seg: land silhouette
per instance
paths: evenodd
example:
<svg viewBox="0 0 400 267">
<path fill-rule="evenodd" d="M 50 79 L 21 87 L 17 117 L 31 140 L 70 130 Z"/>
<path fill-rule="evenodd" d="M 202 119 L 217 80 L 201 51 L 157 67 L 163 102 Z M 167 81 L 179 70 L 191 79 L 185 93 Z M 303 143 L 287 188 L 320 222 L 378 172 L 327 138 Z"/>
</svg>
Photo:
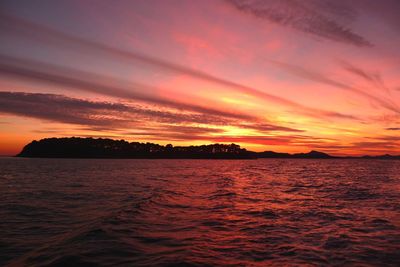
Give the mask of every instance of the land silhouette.
<svg viewBox="0 0 400 267">
<path fill-rule="evenodd" d="M 89 138 L 71 137 L 69 138 L 46 138 L 39 141 L 35 140 L 25 146 L 21 152 L 15 156 L 20 157 L 45 158 L 132 158 L 155 159 L 185 159 L 246 159 L 269 158 L 293 158 L 316 159 L 345 158 L 387 159 L 400 159 L 400 156 L 385 155 L 379 156 L 347 157 L 339 157 L 313 150 L 307 153 L 298 153 L 294 154 L 284 153 L 280 153 L 271 151 L 257 152 L 249 151 L 236 144 L 217 144 L 193 146 L 174 146 L 170 144 L 164 146 L 152 143 L 128 142 L 124 140 L 116 140 L 104 138 Z"/>
</svg>

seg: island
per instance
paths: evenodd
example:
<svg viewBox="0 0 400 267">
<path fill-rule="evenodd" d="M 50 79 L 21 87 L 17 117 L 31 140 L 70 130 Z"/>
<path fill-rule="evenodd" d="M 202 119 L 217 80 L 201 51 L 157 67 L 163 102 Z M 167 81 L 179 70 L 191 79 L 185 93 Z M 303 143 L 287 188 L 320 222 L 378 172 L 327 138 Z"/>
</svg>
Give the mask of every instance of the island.
<svg viewBox="0 0 400 267">
<path fill-rule="evenodd" d="M 114 158 L 169 159 L 246 159 L 269 158 L 320 159 L 360 158 L 367 159 L 400 159 L 400 156 L 385 155 L 379 156 L 347 157 L 339 157 L 313 150 L 307 153 L 297 153 L 293 154 L 273 152 L 274 151 L 255 152 L 247 150 L 236 144 L 216 144 L 192 146 L 174 146 L 170 144 L 162 145 L 151 143 L 130 142 L 123 140 L 116 140 L 105 138 L 93 138 L 70 137 L 66 138 L 47 138 L 37 141 L 35 140 L 25 146 L 16 157 L 44 158 Z"/>
<path fill-rule="evenodd" d="M 174 146 L 170 144 L 164 146 L 152 143 L 128 142 L 124 140 L 116 140 L 105 138 L 86 138 L 72 137 L 70 138 L 48 138 L 37 141 L 33 141 L 24 147 L 22 151 L 16 156 L 21 157 L 61 158 L 136 158 L 153 159 L 176 158 L 201 159 L 246 159 L 255 158 L 253 153 L 235 144 L 226 145 L 222 144 L 218 144 L 194 146 Z"/>
</svg>

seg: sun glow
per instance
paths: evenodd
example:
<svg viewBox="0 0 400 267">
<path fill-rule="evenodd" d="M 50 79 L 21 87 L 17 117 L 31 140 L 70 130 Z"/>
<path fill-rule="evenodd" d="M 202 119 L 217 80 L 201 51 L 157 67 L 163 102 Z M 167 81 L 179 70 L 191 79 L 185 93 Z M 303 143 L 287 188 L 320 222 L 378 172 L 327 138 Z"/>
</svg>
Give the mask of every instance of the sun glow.
<svg viewBox="0 0 400 267">
<path fill-rule="evenodd" d="M 220 142 L 227 143 L 235 142 L 247 148 L 302 152 L 313 148 L 341 154 L 388 153 L 399 153 L 400 109 L 399 72 L 394 58 L 398 57 L 398 51 L 393 49 L 398 42 L 397 33 L 385 27 L 385 20 L 370 10 L 359 18 L 358 25 L 368 25 L 367 17 L 383 22 L 375 25 L 376 29 L 361 27 L 359 32 L 345 26 L 338 16 L 330 19 L 341 27 L 319 29 L 318 19 L 306 25 L 287 25 L 259 16 L 259 12 L 246 12 L 226 1 L 212 5 L 205 0 L 192 5 L 181 3 L 179 12 L 161 3 L 127 3 L 122 13 L 115 7 L 107 3 L 94 7 L 81 2 L 73 7 L 64 2 L 65 10 L 79 6 L 80 13 L 60 13 L 56 9 L 50 13 L 41 11 L 40 6 L 31 5 L 22 13 L 16 8 L 5 9 L 0 16 L 2 27 L 0 62 L 0 127 L 2 139 L 0 154 L 17 153 L 24 144 L 32 139 L 55 136 L 94 136 L 178 145 Z M 383 36 L 377 32 L 392 33 Z M 347 29 L 345 34 L 337 29 Z M 61 17 L 56 23 L 53 17 Z"/>
</svg>

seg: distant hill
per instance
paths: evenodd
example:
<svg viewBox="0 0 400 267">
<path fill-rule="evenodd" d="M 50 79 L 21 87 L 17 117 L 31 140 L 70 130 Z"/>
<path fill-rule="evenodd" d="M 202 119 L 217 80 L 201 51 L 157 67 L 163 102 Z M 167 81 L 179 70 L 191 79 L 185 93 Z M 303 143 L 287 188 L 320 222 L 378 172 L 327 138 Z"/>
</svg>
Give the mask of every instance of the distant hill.
<svg viewBox="0 0 400 267">
<path fill-rule="evenodd" d="M 128 142 L 124 140 L 116 140 L 100 138 L 88 138 L 73 137 L 69 138 L 48 138 L 37 141 L 36 140 L 26 145 L 16 157 L 51 158 L 138 158 L 157 159 L 166 158 L 209 159 L 245 159 L 268 158 L 290 158 L 313 159 L 347 158 L 382 159 L 400 159 L 400 156 L 385 155 L 379 156 L 349 157 L 335 157 L 325 153 L 313 150 L 307 153 L 298 153 L 294 154 L 273 152 L 274 151 L 256 152 L 249 151 L 235 144 L 217 144 L 194 146 L 173 146 L 169 144 L 165 146 L 152 143 Z"/>
<path fill-rule="evenodd" d="M 361 158 L 368 159 L 400 159 L 400 155 L 394 155 L 384 154 L 386 155 L 371 156 L 367 156 L 369 155 L 365 156 L 361 157 Z"/>
<path fill-rule="evenodd" d="M 257 153 L 257 157 L 260 158 L 312 158 L 316 159 L 327 158 L 336 158 L 326 153 L 315 151 L 314 150 L 307 153 L 301 153 L 293 154 L 285 153 L 281 153 L 270 151 L 261 152 Z"/>
<path fill-rule="evenodd" d="M 313 150 L 308 153 L 301 153 L 293 154 L 292 157 L 295 158 L 334 158 L 334 157 L 328 154 L 321 152 Z"/>
</svg>

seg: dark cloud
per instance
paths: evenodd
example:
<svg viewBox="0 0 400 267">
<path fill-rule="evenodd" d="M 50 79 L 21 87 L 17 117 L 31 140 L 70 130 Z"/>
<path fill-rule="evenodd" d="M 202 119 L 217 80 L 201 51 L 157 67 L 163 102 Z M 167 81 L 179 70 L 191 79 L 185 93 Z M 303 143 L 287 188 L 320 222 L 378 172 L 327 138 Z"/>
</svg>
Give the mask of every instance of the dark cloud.
<svg viewBox="0 0 400 267">
<path fill-rule="evenodd" d="M 342 4 L 341 5 L 325 1 L 309 1 L 287 0 L 276 1 L 274 0 L 225 0 L 238 10 L 258 18 L 267 20 L 280 25 L 285 26 L 326 39 L 354 45 L 360 47 L 365 47 L 372 46 L 370 42 L 363 37 L 353 31 L 349 26 L 343 25 L 335 18 L 339 17 L 352 18 L 356 13 L 349 7 Z"/>
<path fill-rule="evenodd" d="M 325 142 L 330 140 L 329 139 L 323 138 L 314 137 L 305 135 L 276 135 L 272 136 L 262 135 L 254 135 L 252 136 L 219 136 L 206 139 L 213 142 L 240 142 L 256 144 L 265 145 L 279 145 L 302 146 L 309 146 L 313 144 L 320 144 Z"/>
<path fill-rule="evenodd" d="M 399 145 L 400 144 L 388 141 L 366 141 L 362 142 L 356 142 L 352 143 L 352 147 L 355 149 L 359 149 L 372 150 L 377 149 L 381 150 L 384 149 L 391 150 L 398 149 Z"/>
<path fill-rule="evenodd" d="M 214 136 L 197 134 L 175 133 L 158 133 L 153 133 L 137 134 L 142 139 L 154 140 L 155 139 L 159 140 L 172 141 L 208 141 L 214 143 L 246 143 L 266 145 L 289 145 L 292 138 L 288 137 L 270 136 Z"/>
<path fill-rule="evenodd" d="M 215 142 L 241 142 L 268 145 L 283 145 L 303 143 L 320 142 L 326 140 L 302 135 L 286 135 L 270 136 L 266 135 L 244 136 L 228 136 L 223 128 L 217 128 L 221 121 L 218 117 L 213 118 L 208 115 L 176 113 L 145 108 L 140 106 L 128 105 L 120 103 L 93 101 L 52 94 L 13 92 L 0 92 L 0 113 L 4 113 L 33 118 L 80 126 L 76 129 L 110 133 L 120 136 L 128 137 L 133 136 L 138 139 L 145 140 L 185 141 L 196 140 Z M 226 125 L 255 130 L 261 133 L 276 132 L 302 132 L 299 130 L 263 122 L 250 123 L 232 120 L 219 125 Z M 39 129 L 37 133 L 63 134 L 59 129 Z M 214 125 L 210 127 L 189 125 L 193 124 Z M 148 124 L 150 120 L 158 123 Z"/>
<path fill-rule="evenodd" d="M 119 132 L 125 136 L 138 136 L 150 138 L 160 138 L 167 141 L 170 137 L 171 140 L 185 140 L 204 139 L 204 137 L 213 134 L 219 134 L 224 133 L 223 129 L 208 127 L 195 126 L 175 125 L 156 125 L 158 126 L 153 126 L 135 127 L 135 131 L 131 131 Z"/>
<path fill-rule="evenodd" d="M 208 135 L 196 134 L 191 133 L 191 134 L 186 133 L 182 132 L 150 132 L 138 133 L 132 132 L 134 133 L 128 133 L 124 136 L 132 136 L 136 138 L 136 139 L 145 140 L 161 140 L 170 142 L 174 141 L 178 142 L 183 141 L 203 141 L 208 140 Z"/>
<path fill-rule="evenodd" d="M 214 142 L 236 143 L 247 143 L 265 145 L 289 145 L 291 141 L 294 138 L 282 136 L 284 137 L 276 136 L 220 136 L 222 137 L 208 138 L 209 141 Z"/>
<path fill-rule="evenodd" d="M 386 128 L 386 130 L 393 131 L 400 131 L 400 127 L 388 127 L 390 128 Z"/>
<path fill-rule="evenodd" d="M 369 139 L 379 140 L 392 142 L 396 142 L 400 141 L 400 136 L 380 136 L 376 137 L 372 137 Z"/>
<path fill-rule="evenodd" d="M 235 142 L 242 142 L 267 145 L 277 145 L 288 144 L 297 139 L 302 139 L 298 136 L 232 136 L 224 135 L 224 130 L 220 129 L 200 127 L 171 126 L 170 126 L 165 127 L 157 127 L 145 132 L 127 132 L 124 134 L 143 137 L 152 140 L 156 139 L 160 140 L 183 141 L 195 141 L 199 140 L 213 142 L 226 142 L 230 143 Z M 257 128 L 257 126 L 251 126 L 250 124 L 249 128 Z M 271 127 L 272 131 L 278 131 L 272 127 Z M 288 131 L 291 131 L 290 127 Z"/>
<path fill-rule="evenodd" d="M 200 114 L 195 114 L 175 113 L 167 111 L 155 110 L 132 105 L 128 106 L 120 103 L 102 102 L 97 102 L 68 97 L 60 95 L 35 93 L 9 92 L 0 92 L 0 112 L 29 117 L 54 121 L 62 123 L 76 124 L 90 126 L 90 129 L 104 130 L 108 130 L 116 128 L 126 128 L 135 124 L 150 120 L 154 122 L 171 123 L 192 123 L 219 124 L 225 124 L 230 122 L 229 120 L 215 116 Z"/>
<path fill-rule="evenodd" d="M 0 92 L 0 112 L 5 113 L 42 119 L 65 123 L 85 125 L 96 125 L 109 126 L 127 122 L 117 116 L 117 115 L 127 111 L 127 107 L 123 105 L 100 102 L 93 102 L 69 98 L 59 95 L 22 93 L 12 92 Z M 107 116 L 101 116 L 101 114 L 109 114 Z"/>
<path fill-rule="evenodd" d="M 262 132 L 280 131 L 289 132 L 305 132 L 302 130 L 296 129 L 294 128 L 279 126 L 271 124 L 264 123 L 260 123 L 258 124 L 241 124 L 235 125 L 236 127 L 252 129 Z"/>
<path fill-rule="evenodd" d="M 247 94 L 275 103 L 291 108 L 297 112 L 311 117 L 324 118 L 358 119 L 353 116 L 341 113 L 311 108 L 281 97 L 269 94 L 263 91 L 259 90 L 197 70 L 186 67 L 157 58 L 139 53 L 119 49 L 103 44 L 73 36 L 46 27 L 4 14 L 0 13 L 0 27 L 12 34 L 17 34 L 47 43 L 52 43 L 67 49 L 76 49 L 85 54 L 94 54 L 101 57 L 111 56 L 119 61 L 131 63 L 140 63 L 169 72 L 187 75 L 193 78 L 226 86 L 239 92 Z M 139 99 L 146 101 L 151 101 L 167 105 L 196 110 L 202 109 L 207 110 L 203 107 L 181 103 L 176 103 L 165 99 L 161 99 L 140 93 L 147 90 L 139 90 L 145 85 L 131 85 L 131 90 L 109 87 L 88 81 L 81 77 L 96 76 L 92 74 L 37 62 L 7 57 L 3 55 L 0 61 L 2 63 L 1 72 L 11 75 L 17 75 L 21 77 L 27 77 L 47 81 L 59 83 L 67 83 L 68 86 L 72 86 L 98 93 L 120 97 Z M 225 114 L 228 116 L 244 116 L 239 114 Z M 217 112 L 216 110 L 210 109 L 211 112 Z M 70 76 L 64 77 L 69 74 Z"/>
<path fill-rule="evenodd" d="M 108 102 L 92 101 L 53 94 L 13 92 L 0 92 L 0 114 L 3 113 L 76 125 L 80 127 L 76 129 L 102 132 L 106 131 L 121 135 L 131 135 L 152 138 L 156 137 L 161 139 L 182 140 L 209 140 L 210 136 L 224 133 L 223 129 L 218 127 L 228 125 L 236 127 L 251 129 L 265 133 L 277 131 L 282 132 L 301 132 L 292 128 L 256 121 L 252 123 L 229 119 L 223 117 L 213 116 L 208 114 L 176 112 L 145 107 L 138 105 Z M 42 130 L 47 133 L 57 133 L 58 129 Z M 193 124 L 198 125 L 212 125 L 211 127 L 193 126 Z"/>
<path fill-rule="evenodd" d="M 250 115 L 228 112 L 196 105 L 179 102 L 142 93 L 142 91 L 154 91 L 154 89 L 138 84 L 132 84 L 127 85 L 128 89 L 120 87 L 114 84 L 107 84 L 98 81 L 110 81 L 112 78 L 105 76 L 53 65 L 27 60 L 18 59 L 0 55 L 0 72 L 19 77 L 33 79 L 38 81 L 54 83 L 58 85 L 73 87 L 73 88 L 119 98 L 141 101 L 166 106 L 177 109 L 181 109 L 213 115 L 231 118 L 253 120 L 256 118 Z"/>
<path fill-rule="evenodd" d="M 336 154 L 345 154 L 349 151 L 357 151 L 358 156 L 366 153 L 381 154 L 385 154 L 389 151 L 396 151 L 400 144 L 392 141 L 361 141 L 359 142 L 355 142 L 348 144 L 335 143 L 323 144 L 316 144 L 312 147 L 317 150 L 322 150 L 326 152 L 332 152 Z"/>
<path fill-rule="evenodd" d="M 156 128 L 164 132 L 175 133 L 193 134 L 196 135 L 202 134 L 217 133 L 222 133 L 225 131 L 223 130 L 218 128 L 204 127 L 182 126 L 184 125 L 166 125 Z"/>
<path fill-rule="evenodd" d="M 42 134 L 48 134 L 50 133 L 58 135 L 61 134 L 65 134 L 65 130 L 59 129 L 48 128 L 44 128 L 42 129 L 38 129 L 32 130 L 32 132 Z"/>
</svg>

